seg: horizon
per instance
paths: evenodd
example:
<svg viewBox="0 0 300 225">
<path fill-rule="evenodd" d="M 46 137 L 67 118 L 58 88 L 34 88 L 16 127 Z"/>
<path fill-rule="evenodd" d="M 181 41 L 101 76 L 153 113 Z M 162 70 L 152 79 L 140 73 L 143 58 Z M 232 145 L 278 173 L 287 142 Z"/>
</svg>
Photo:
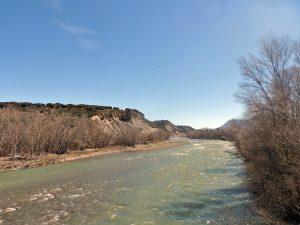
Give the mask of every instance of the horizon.
<svg viewBox="0 0 300 225">
<path fill-rule="evenodd" d="M 299 37 L 300 3 L 294 0 L 281 1 L 275 0 L 271 2 L 267 0 L 242 1 L 232 0 L 226 2 L 220 1 L 153 1 L 149 2 L 133 0 L 124 2 L 119 0 L 106 2 L 97 0 L 93 0 L 83 5 L 78 1 L 62 0 L 16 1 L 12 0 L 1 3 L 0 23 L 3 30 L 0 45 L 0 59 L 2 63 L 0 67 L 2 86 L 0 93 L 0 102 L 20 102 L 78 104 L 97 105 L 136 109 L 142 112 L 148 120 L 168 120 L 177 125 L 187 125 L 197 129 L 206 127 L 213 128 L 221 126 L 230 119 L 241 117 L 243 112 L 242 106 L 235 99 L 233 95 L 238 89 L 241 78 L 237 61 L 241 56 L 257 51 L 256 45 L 260 38 L 268 34 L 285 35 Z"/>
</svg>

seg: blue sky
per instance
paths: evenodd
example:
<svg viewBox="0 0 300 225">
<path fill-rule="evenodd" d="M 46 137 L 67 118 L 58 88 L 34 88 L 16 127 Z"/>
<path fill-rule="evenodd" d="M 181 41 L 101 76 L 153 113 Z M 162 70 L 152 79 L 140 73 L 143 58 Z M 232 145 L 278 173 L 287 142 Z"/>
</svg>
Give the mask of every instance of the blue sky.
<svg viewBox="0 0 300 225">
<path fill-rule="evenodd" d="M 228 120 L 242 115 L 242 107 L 233 97 L 241 79 L 239 73 L 237 61 L 240 56 L 256 51 L 256 45 L 259 38 L 271 32 L 275 34 L 285 34 L 299 37 L 300 6 L 299 1 L 263 0 L 177 0 L 91 0 L 87 1 L 79 0 L 3 0 L 0 4 L 0 76 L 1 80 L 0 101 L 16 101 L 76 103 L 108 105 L 124 108 L 135 108 L 143 112 L 149 120 L 168 119 L 176 124 L 186 124 L 197 128 L 208 127 L 218 127 Z"/>
</svg>

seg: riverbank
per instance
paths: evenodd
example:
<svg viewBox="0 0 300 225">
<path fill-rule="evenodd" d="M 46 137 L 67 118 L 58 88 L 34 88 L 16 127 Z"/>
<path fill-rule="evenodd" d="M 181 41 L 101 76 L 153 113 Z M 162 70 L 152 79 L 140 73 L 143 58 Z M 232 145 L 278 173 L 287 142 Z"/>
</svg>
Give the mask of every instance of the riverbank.
<svg viewBox="0 0 300 225">
<path fill-rule="evenodd" d="M 56 154 L 38 155 L 34 155 L 31 160 L 21 159 L 11 159 L 3 157 L 0 157 L 0 172 L 6 171 L 26 169 L 27 168 L 32 168 L 42 166 L 70 161 L 75 160 L 97 156 L 115 153 L 120 152 L 125 152 L 146 151 L 157 150 L 166 148 L 180 146 L 188 143 L 184 142 L 180 142 L 162 141 L 164 142 L 159 142 L 144 144 L 138 144 L 133 147 L 116 146 L 112 146 L 96 149 L 88 149 L 68 152 L 65 154 L 60 155 Z"/>
</svg>

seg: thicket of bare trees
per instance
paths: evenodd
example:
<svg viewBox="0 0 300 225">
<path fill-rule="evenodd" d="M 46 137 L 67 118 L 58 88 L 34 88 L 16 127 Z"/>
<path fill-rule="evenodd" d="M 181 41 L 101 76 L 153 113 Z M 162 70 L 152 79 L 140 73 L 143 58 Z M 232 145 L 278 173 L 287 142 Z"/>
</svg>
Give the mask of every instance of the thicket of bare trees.
<svg viewBox="0 0 300 225">
<path fill-rule="evenodd" d="M 246 167 L 250 185 L 259 210 L 263 214 L 276 224 L 282 224 L 282 221 L 294 224 L 300 224 L 300 42 L 287 37 L 281 37 L 269 36 L 261 40 L 260 45 L 260 51 L 257 56 L 251 54 L 246 57 L 242 57 L 239 62 L 241 72 L 244 78 L 244 82 L 240 86 L 240 90 L 237 96 L 243 103 L 246 108 L 246 113 L 247 125 L 231 133 L 238 150 L 238 155 L 244 160 Z"/>
<path fill-rule="evenodd" d="M 113 145 L 118 145 L 133 146 L 138 143 L 146 143 L 150 141 L 166 140 L 168 136 L 159 130 L 149 134 L 145 134 L 134 128 L 129 129 L 120 134 L 116 134 L 112 133 L 108 134 L 103 132 L 103 129 L 99 128 L 96 123 L 86 116 L 76 116 L 66 113 L 61 113 L 55 110 L 42 113 L 38 111 L 33 111 L 25 112 L 12 108 L 0 109 L 0 157 L 21 155 L 20 156 L 32 157 L 33 154 L 44 154 L 51 153 L 62 154 L 70 150 L 77 150 L 89 148 L 98 148 Z"/>
<path fill-rule="evenodd" d="M 218 128 L 216 129 L 204 129 L 196 130 L 192 131 L 187 134 L 187 137 L 193 139 L 210 139 L 223 140 L 227 140 L 226 133 L 227 132 L 223 129 Z"/>
</svg>

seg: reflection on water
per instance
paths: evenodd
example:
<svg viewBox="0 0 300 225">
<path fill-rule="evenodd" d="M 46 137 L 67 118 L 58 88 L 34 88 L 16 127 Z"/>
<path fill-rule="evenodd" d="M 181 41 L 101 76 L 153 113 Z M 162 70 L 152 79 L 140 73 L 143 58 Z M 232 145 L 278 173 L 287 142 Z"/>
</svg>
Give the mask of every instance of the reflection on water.
<svg viewBox="0 0 300 225">
<path fill-rule="evenodd" d="M 38 168 L 0 174 L 0 224 L 26 224 L 30 225 L 53 224 L 105 224 L 131 225 L 148 224 L 159 224 L 163 225 L 178 224 L 260 224 L 250 207 L 248 192 L 243 183 L 244 172 L 241 162 L 226 151 L 232 150 L 230 143 L 221 141 L 198 140 L 194 141 L 189 140 L 189 145 L 148 152 L 122 153 L 71 162 Z"/>
</svg>

